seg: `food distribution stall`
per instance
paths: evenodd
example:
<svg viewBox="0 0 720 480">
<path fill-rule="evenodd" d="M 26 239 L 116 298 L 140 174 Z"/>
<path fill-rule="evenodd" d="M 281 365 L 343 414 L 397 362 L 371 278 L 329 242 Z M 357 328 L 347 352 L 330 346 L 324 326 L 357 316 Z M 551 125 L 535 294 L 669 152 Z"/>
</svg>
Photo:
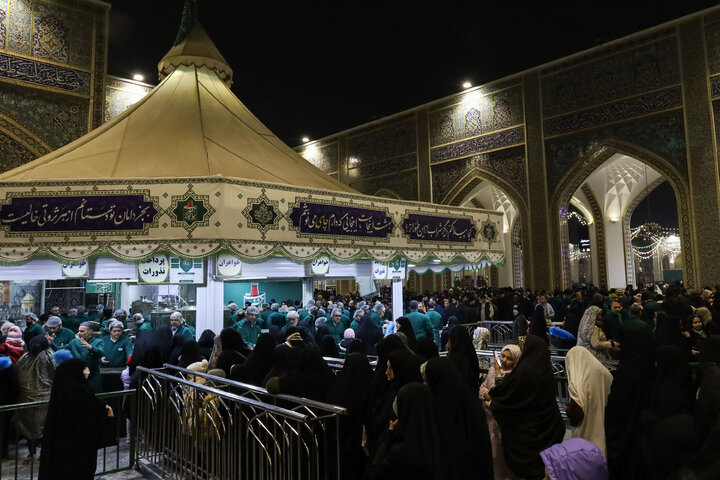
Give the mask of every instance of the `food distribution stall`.
<svg viewBox="0 0 720 480">
<path fill-rule="evenodd" d="M 198 331 L 222 328 L 225 283 L 270 278 L 300 281 L 304 301 L 312 295 L 312 277 L 331 276 L 372 280 L 389 275 L 393 264 L 394 301 L 400 301 L 406 261 L 417 265 L 433 261 L 448 265 L 504 262 L 501 213 L 362 195 L 316 168 L 273 135 L 229 90 L 233 73 L 203 29 L 197 24 L 184 41 L 173 47 L 158 65 L 162 82 L 126 112 L 61 149 L 0 175 L 0 284 L 10 292 L 0 300 L 10 316 L 18 307 L 41 313 L 46 298 L 91 298 L 111 302 L 116 307 L 169 312 L 176 308 L 196 313 Z M 62 295 L 48 295 L 55 287 Z"/>
</svg>

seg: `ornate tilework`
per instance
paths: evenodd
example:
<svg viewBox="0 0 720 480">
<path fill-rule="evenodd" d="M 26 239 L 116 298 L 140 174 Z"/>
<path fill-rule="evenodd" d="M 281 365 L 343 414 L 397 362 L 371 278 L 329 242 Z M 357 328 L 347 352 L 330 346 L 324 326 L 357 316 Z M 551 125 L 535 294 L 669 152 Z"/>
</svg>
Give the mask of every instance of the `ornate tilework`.
<svg viewBox="0 0 720 480">
<path fill-rule="evenodd" d="M 595 222 L 595 238 L 593 242 L 592 254 L 597 255 L 598 263 L 598 279 L 592 279 L 602 288 L 607 288 L 608 286 L 606 251 L 605 237 L 602 212 L 600 207 L 596 200 L 590 187 L 585 182 L 580 189 L 584 193 L 590 204 Z"/>
<path fill-rule="evenodd" d="M 475 170 L 482 172 L 487 172 L 511 185 L 519 192 L 524 194 L 526 190 L 524 148 L 516 147 L 498 151 L 432 166 L 433 190 L 433 200 L 438 203 L 447 203 L 446 196 L 458 183 L 464 177 Z"/>
<path fill-rule="evenodd" d="M 608 139 L 617 139 L 626 141 L 646 149 L 659 155 L 670 162 L 682 172 L 686 170 L 686 154 L 683 116 L 681 111 L 674 111 L 654 116 L 604 127 L 570 136 L 546 141 L 546 149 L 548 194 L 554 193 L 558 180 L 564 176 L 570 166 L 589 151 Z"/>
<path fill-rule="evenodd" d="M 150 92 L 151 88 L 117 78 L 109 78 L 106 82 L 104 119 L 107 121 L 119 115 Z"/>
<path fill-rule="evenodd" d="M 448 115 L 444 115 L 441 119 L 440 124 L 440 132 L 439 134 L 441 143 L 448 143 L 455 140 L 455 131 L 453 122 L 452 118 Z"/>
<path fill-rule="evenodd" d="M 34 56 L 53 60 L 62 63 L 66 63 L 68 59 L 67 32 L 67 27 L 56 18 L 50 15 L 35 18 L 34 29 L 32 37 L 32 52 Z"/>
<path fill-rule="evenodd" d="M 389 160 L 378 162 L 349 169 L 349 173 L 350 181 L 378 176 L 409 169 L 417 167 L 417 159 L 415 154 L 409 155 Z"/>
<path fill-rule="evenodd" d="M 512 119 L 512 115 L 509 103 L 504 99 L 499 99 L 492 107 L 493 115 L 492 126 L 493 130 L 505 128 L 511 126 Z"/>
<path fill-rule="evenodd" d="M 524 131 L 523 127 L 518 127 L 506 130 L 439 147 L 431 149 L 431 163 L 462 157 L 483 152 L 488 150 L 492 150 L 519 144 L 524 142 Z"/>
<path fill-rule="evenodd" d="M 641 55 L 637 60 L 635 67 L 635 88 L 637 92 L 641 92 L 654 89 L 660 88 L 662 84 L 661 76 L 657 58 L 651 55 Z"/>
<path fill-rule="evenodd" d="M 5 68 L 0 68 L 0 77 L 64 90 L 87 94 L 90 90 L 90 74 L 83 72 L 46 63 L 0 53 L 0 65 Z"/>
<path fill-rule="evenodd" d="M 418 200 L 417 171 L 415 170 L 396 175 L 391 175 L 377 178 L 360 180 L 349 185 L 362 193 L 372 195 L 380 190 L 389 191 L 397 194 L 399 198 L 406 200 Z"/>
<path fill-rule="evenodd" d="M 0 131 L 0 173 L 22 165 L 34 159 L 35 157 L 32 152 L 23 147 L 21 144 L 11 137 Z"/>
<path fill-rule="evenodd" d="M 594 103 L 600 103 L 605 102 L 613 99 L 617 97 L 617 88 L 613 72 L 609 71 L 601 71 L 594 77 L 593 84 Z"/>
<path fill-rule="evenodd" d="M 31 36 L 32 14 L 32 5 L 26 0 L 9 0 L 8 4 L 7 39 L 7 49 L 18 53 L 27 55 L 31 54 Z"/>
<path fill-rule="evenodd" d="M 348 158 L 353 158 L 356 166 L 408 154 L 417 151 L 415 116 L 413 115 L 391 120 L 382 124 L 371 126 L 348 135 Z"/>
<path fill-rule="evenodd" d="M 555 66 L 542 72 L 543 116 L 553 116 L 579 108 L 586 108 L 597 103 L 630 96 L 656 89 L 680 84 L 680 74 L 676 38 L 668 35 L 671 31 L 665 31 L 633 42 L 629 42 L 612 49 L 608 49 Z M 633 46 L 641 41 L 647 41 L 656 38 L 654 42 L 645 45 Z M 594 87 L 600 84 L 604 85 L 599 94 Z M 576 67 L 568 68 L 576 63 Z"/>
<path fill-rule="evenodd" d="M 713 77 L 710 79 L 711 91 L 711 97 L 715 98 L 716 97 L 720 97 L 720 77 Z"/>
<path fill-rule="evenodd" d="M 42 141 L 54 148 L 58 148 L 81 136 L 87 132 L 87 114 L 88 104 L 87 100 L 64 96 L 54 95 L 47 92 L 32 89 L 28 89 L 6 84 L 0 91 L 0 111 L 37 134 Z"/>
<path fill-rule="evenodd" d="M 706 17 L 705 34 L 707 46 L 707 60 L 709 73 L 712 74 L 720 73 L 720 15 L 716 13 Z"/>
<path fill-rule="evenodd" d="M 302 147 L 298 149 L 298 153 L 315 166 L 326 173 L 338 171 L 339 160 L 338 145 L 337 141 L 334 140 L 327 143 L 319 144 L 315 144 L 302 148 Z"/>
<path fill-rule="evenodd" d="M 442 145 L 467 138 L 489 133 L 516 125 L 523 125 L 522 92 L 520 86 L 514 86 L 505 90 L 488 95 L 479 90 L 468 92 L 454 97 L 454 103 L 445 108 L 432 110 L 429 115 L 430 145 L 435 146 Z"/>
<path fill-rule="evenodd" d="M 522 222 L 520 217 L 518 216 L 515 220 L 512 230 L 511 236 L 512 248 L 513 287 L 518 288 L 524 286 L 523 277 L 523 257 L 522 234 Z"/>
<path fill-rule="evenodd" d="M 562 134 L 573 130 L 587 128 L 606 123 L 613 122 L 681 106 L 682 102 L 682 94 L 680 86 L 669 89 L 655 92 L 627 99 L 611 104 L 604 105 L 586 110 L 548 119 L 543 122 L 545 136 L 550 136 Z"/>
<path fill-rule="evenodd" d="M 7 14 L 7 5 L 6 1 L 0 1 L 0 48 L 4 49 L 6 44 L 7 32 L 6 22 Z"/>
<path fill-rule="evenodd" d="M 482 126 L 481 115 L 479 111 L 475 108 L 471 108 L 465 115 L 465 127 L 464 129 L 466 137 L 478 135 L 482 132 Z"/>
<path fill-rule="evenodd" d="M 96 128 L 102 124 L 104 120 L 104 116 L 105 104 L 104 100 L 105 96 L 105 88 L 106 57 L 107 48 L 106 41 L 107 37 L 106 28 L 107 23 L 104 19 L 107 14 L 99 5 L 95 9 L 96 20 L 95 35 L 94 71 L 97 72 L 94 78 L 95 82 L 93 86 L 92 117 L 92 128 Z"/>
</svg>

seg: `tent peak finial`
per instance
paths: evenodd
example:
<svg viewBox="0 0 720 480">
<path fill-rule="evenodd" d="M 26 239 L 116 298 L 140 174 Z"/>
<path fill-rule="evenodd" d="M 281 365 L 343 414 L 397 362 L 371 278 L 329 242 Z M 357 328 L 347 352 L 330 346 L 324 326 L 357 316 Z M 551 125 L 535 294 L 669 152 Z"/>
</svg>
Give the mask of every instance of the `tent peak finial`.
<svg viewBox="0 0 720 480">
<path fill-rule="evenodd" d="M 183 42 L 187 37 L 192 29 L 199 21 L 199 0 L 185 0 L 182 13 L 181 22 L 175 41 L 173 45 L 176 46 Z"/>
<path fill-rule="evenodd" d="M 227 86 L 231 86 L 233 71 L 203 27 L 197 20 L 197 0 L 187 0 L 183 13 L 183 21 L 176 42 L 180 40 L 168 52 L 158 64 L 158 72 L 160 81 L 181 65 L 188 66 L 205 67 L 215 72 Z M 194 7 L 196 13 L 191 13 Z"/>
</svg>

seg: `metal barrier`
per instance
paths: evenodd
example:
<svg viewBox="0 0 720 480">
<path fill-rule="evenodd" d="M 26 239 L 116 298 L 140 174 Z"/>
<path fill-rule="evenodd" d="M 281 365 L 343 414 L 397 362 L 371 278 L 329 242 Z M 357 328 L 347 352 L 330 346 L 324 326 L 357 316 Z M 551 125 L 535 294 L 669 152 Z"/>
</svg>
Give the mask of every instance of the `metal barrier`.
<svg viewBox="0 0 720 480">
<path fill-rule="evenodd" d="M 346 409 L 324 403 L 286 395 L 272 395 L 262 388 L 167 365 L 162 371 L 137 368 L 146 375 L 138 394 L 138 455 L 140 469 L 161 478 L 182 479 L 336 479 L 340 478 L 339 451 L 339 422 Z"/>
<path fill-rule="evenodd" d="M 113 405 L 115 415 L 114 432 L 108 429 L 103 442 L 105 446 L 98 450 L 97 466 L 96 475 L 107 474 L 132 468 L 135 463 L 135 425 L 130 421 L 129 438 L 122 434 L 126 429 L 126 417 L 119 406 L 125 400 L 131 408 L 129 417 L 134 418 L 135 390 L 120 391 L 104 393 L 95 395 Z M 22 440 L 16 433 L 9 446 L 14 448 L 14 453 L 0 463 L 0 478 L 4 480 L 14 479 L 31 480 L 37 478 L 39 467 L 39 455 L 29 456 L 29 446 L 21 446 Z M 0 424 L 10 420 L 11 416 L 28 409 L 46 408 L 50 400 L 0 406 Z M 4 429 L 0 428 L 0 446 L 4 441 Z M 36 440 L 36 447 L 40 447 L 40 441 Z"/>
<path fill-rule="evenodd" d="M 512 337 L 513 321 L 482 321 L 476 325 L 486 328 L 490 331 L 490 338 L 488 343 L 493 344 L 499 344 L 504 345 L 512 342 Z"/>
</svg>

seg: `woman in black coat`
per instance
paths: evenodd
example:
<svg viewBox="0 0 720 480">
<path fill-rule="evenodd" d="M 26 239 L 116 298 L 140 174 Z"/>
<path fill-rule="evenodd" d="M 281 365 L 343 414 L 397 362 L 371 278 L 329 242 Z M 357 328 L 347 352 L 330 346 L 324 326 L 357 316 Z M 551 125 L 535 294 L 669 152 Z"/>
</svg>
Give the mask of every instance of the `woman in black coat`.
<svg viewBox="0 0 720 480">
<path fill-rule="evenodd" d="M 502 383 L 489 391 L 490 399 L 489 406 L 501 430 L 503 448 L 507 465 L 516 474 L 528 480 L 544 478 L 545 470 L 540 454 L 542 450 L 562 441 L 565 433 L 565 426 L 562 420 L 556 400 L 556 384 L 547 343 L 541 338 L 535 335 L 528 335 L 523 352 L 515 368 L 507 375 Z"/>
<path fill-rule="evenodd" d="M 97 453 L 103 434 L 105 419 L 113 416 L 112 410 L 92 393 L 88 385 L 87 378 L 89 371 L 86 363 L 80 359 L 69 359 L 57 367 L 55 374 L 44 430 L 40 457 L 39 480 L 47 480 L 61 478 L 71 478 L 79 480 L 92 480 L 96 469 Z"/>
<path fill-rule="evenodd" d="M 448 344 L 448 356 L 457 366 L 462 378 L 469 389 L 476 397 L 478 395 L 480 382 L 480 368 L 476 352 L 469 333 L 465 327 L 460 325 L 456 325 L 450 329 Z"/>
</svg>

